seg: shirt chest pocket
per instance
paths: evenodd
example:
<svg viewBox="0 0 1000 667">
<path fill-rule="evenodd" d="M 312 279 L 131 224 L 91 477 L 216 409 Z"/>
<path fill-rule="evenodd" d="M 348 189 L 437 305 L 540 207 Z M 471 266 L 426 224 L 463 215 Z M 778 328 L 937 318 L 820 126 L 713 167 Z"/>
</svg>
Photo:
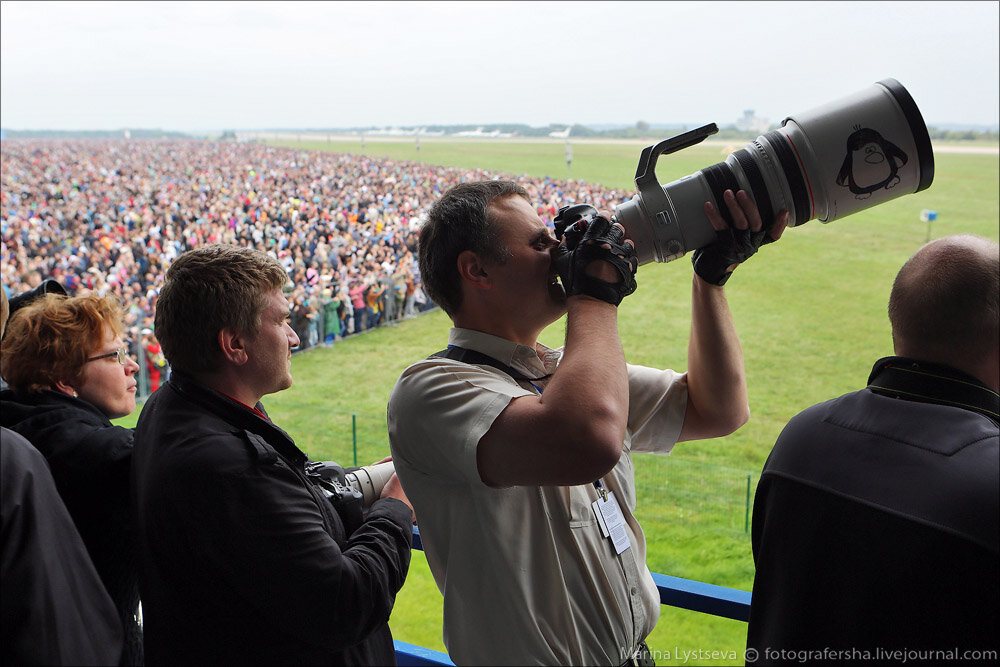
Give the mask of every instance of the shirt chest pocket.
<svg viewBox="0 0 1000 667">
<path fill-rule="evenodd" d="M 597 522 L 592 504 L 597 498 L 597 491 L 591 484 L 574 486 L 548 486 L 538 487 L 538 491 L 548 519 L 552 522 L 567 525 L 572 528 L 591 526 Z"/>
</svg>

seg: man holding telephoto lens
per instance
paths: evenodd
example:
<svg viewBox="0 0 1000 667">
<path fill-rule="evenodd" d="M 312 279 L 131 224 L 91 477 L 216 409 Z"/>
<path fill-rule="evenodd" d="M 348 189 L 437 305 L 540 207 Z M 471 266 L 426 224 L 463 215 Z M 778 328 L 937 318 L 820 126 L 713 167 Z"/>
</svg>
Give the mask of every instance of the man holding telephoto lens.
<svg viewBox="0 0 1000 667">
<path fill-rule="evenodd" d="M 173 374 L 147 401 L 138 421 L 132 469 L 132 503 L 137 524 L 146 664 L 326 664 L 381 665 L 396 664 L 388 619 L 409 567 L 413 514 L 396 478 L 391 476 L 359 526 L 353 527 L 311 470 L 311 462 L 287 434 L 270 420 L 259 400 L 292 386 L 290 357 L 299 340 L 288 324 L 289 304 L 283 290 L 289 276 L 276 258 L 256 249 L 218 244 L 199 246 L 180 255 L 170 266 L 156 306 L 155 329 Z"/>
<path fill-rule="evenodd" d="M 728 223 L 714 205 L 704 206 L 720 240 L 694 253 L 692 326 L 686 373 L 627 365 L 617 331 L 618 304 L 635 289 L 635 252 L 622 227 L 594 214 L 568 224 L 558 241 L 535 212 L 524 188 L 508 180 L 460 184 L 445 193 L 430 211 L 419 240 L 420 271 L 428 294 L 453 320 L 448 349 L 411 365 L 399 378 L 387 405 L 390 440 L 398 477 L 421 520 L 421 535 L 429 565 L 444 596 L 444 639 L 456 664 L 651 664 L 644 641 L 659 616 L 659 595 L 645 563 L 645 537 L 633 515 L 636 499 L 631 451 L 669 452 L 675 442 L 723 436 L 742 426 L 749 414 L 741 348 L 722 286 L 739 263 L 784 231 L 787 213 L 766 228 L 753 201 L 743 192 L 724 194 Z M 565 348 L 555 351 L 537 343 L 541 331 L 567 313 Z"/>
</svg>

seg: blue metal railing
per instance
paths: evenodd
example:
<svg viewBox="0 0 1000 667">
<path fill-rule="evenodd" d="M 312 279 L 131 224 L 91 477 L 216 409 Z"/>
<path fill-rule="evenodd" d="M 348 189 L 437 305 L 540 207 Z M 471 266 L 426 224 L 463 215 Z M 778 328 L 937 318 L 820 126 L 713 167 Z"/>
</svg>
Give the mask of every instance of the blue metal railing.
<svg viewBox="0 0 1000 667">
<path fill-rule="evenodd" d="M 651 573 L 659 591 L 661 604 L 695 611 L 745 622 L 749 620 L 751 593 L 744 591 L 658 573 Z"/>
<path fill-rule="evenodd" d="M 653 579 L 657 586 L 662 604 L 745 622 L 749 619 L 751 596 L 750 592 L 652 572 Z M 446 653 L 394 640 L 397 662 L 402 667 L 450 666 L 454 664 Z M 418 530 L 415 526 L 413 537 L 413 549 L 422 550 L 422 544 Z"/>
<path fill-rule="evenodd" d="M 446 653 L 441 652 L 407 643 L 398 640 L 394 640 L 397 665 L 401 667 L 453 666 L 454 664 Z"/>
</svg>

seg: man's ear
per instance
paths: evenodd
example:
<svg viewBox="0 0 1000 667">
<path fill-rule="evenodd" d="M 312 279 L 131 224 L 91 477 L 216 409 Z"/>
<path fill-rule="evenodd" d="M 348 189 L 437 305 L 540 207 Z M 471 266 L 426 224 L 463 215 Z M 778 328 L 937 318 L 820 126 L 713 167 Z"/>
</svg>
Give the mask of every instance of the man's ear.
<svg viewBox="0 0 1000 667">
<path fill-rule="evenodd" d="M 230 328 L 222 328 L 218 334 L 218 341 L 220 349 L 227 360 L 234 364 L 239 366 L 245 364 L 248 360 L 248 354 L 246 350 L 246 337 L 242 334 Z"/>
<path fill-rule="evenodd" d="M 492 286 L 492 280 L 489 271 L 481 258 L 474 252 L 469 249 L 460 253 L 457 259 L 457 266 L 460 277 L 474 287 L 481 289 L 490 289 Z"/>
</svg>

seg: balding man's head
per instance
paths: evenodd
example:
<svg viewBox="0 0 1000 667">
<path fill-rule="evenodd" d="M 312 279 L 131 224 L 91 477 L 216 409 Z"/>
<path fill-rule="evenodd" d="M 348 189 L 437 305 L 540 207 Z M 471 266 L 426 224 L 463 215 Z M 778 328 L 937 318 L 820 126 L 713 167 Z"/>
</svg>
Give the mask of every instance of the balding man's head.
<svg viewBox="0 0 1000 667">
<path fill-rule="evenodd" d="M 997 365 L 1000 345 L 1000 246 L 987 239 L 970 235 L 959 235 L 942 238 L 927 244 L 905 263 L 899 272 L 893 285 L 888 308 L 896 354 L 952 366 L 969 373 L 994 386 L 1000 371 L 989 367 Z"/>
</svg>

